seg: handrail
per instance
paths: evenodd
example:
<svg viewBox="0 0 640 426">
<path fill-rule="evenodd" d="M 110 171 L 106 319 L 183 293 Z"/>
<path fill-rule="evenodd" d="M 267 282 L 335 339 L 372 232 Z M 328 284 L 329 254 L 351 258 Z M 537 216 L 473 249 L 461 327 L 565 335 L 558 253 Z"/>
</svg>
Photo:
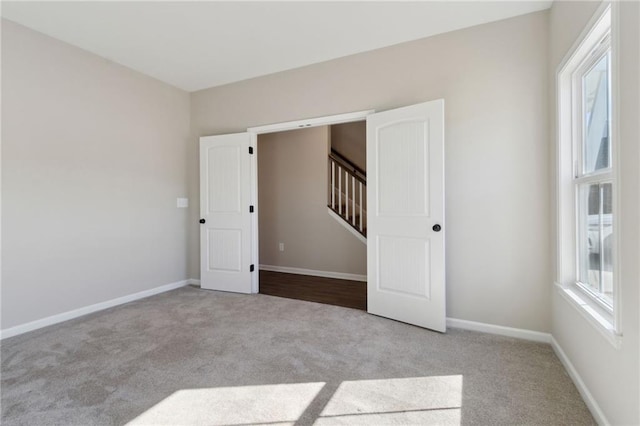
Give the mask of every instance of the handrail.
<svg viewBox="0 0 640 426">
<path fill-rule="evenodd" d="M 366 185 L 366 174 L 362 172 L 359 168 L 352 163 L 342 157 L 335 156 L 333 152 L 328 156 L 331 160 L 340 165 L 343 170 L 356 179 Z"/>
<path fill-rule="evenodd" d="M 352 169 L 353 172 L 360 174 L 362 178 L 366 181 L 366 171 L 361 168 L 351 161 L 349 160 L 337 151 L 331 147 L 331 153 L 328 155 L 338 162 L 342 163 L 342 165 Z"/>
</svg>

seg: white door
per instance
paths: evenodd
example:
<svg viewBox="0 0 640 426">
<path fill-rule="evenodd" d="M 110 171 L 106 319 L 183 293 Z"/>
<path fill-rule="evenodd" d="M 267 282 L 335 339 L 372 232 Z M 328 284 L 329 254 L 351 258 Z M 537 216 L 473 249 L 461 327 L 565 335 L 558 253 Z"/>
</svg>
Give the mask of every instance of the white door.
<svg viewBox="0 0 640 426">
<path fill-rule="evenodd" d="M 445 292 L 444 234 L 444 99 L 373 114 L 367 117 L 367 186 L 368 208 L 368 312 L 374 314 L 442 332 L 446 331 Z"/>
<path fill-rule="evenodd" d="M 246 293 L 251 293 L 252 288 L 251 245 L 252 238 L 250 205 L 251 187 L 251 155 L 249 151 L 252 138 L 250 133 L 235 134 L 204 137 L 200 138 L 200 198 L 201 282 L 201 287 L 206 289 Z"/>
</svg>

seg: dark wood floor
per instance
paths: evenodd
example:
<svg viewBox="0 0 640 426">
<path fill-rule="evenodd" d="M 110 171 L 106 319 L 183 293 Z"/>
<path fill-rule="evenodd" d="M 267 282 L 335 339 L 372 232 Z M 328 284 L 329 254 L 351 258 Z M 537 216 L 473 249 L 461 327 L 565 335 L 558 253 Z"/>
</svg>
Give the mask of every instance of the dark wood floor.
<svg viewBox="0 0 640 426">
<path fill-rule="evenodd" d="M 269 295 L 328 304 L 364 310 L 367 310 L 367 286 L 365 282 L 354 281 L 284 273 L 265 271 L 260 270 L 260 293 Z"/>
</svg>

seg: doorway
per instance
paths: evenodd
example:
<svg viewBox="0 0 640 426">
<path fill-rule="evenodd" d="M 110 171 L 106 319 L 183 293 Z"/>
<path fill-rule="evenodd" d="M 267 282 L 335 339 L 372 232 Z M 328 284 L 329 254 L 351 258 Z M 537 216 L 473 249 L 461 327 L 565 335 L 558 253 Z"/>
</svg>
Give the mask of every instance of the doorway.
<svg viewBox="0 0 640 426">
<path fill-rule="evenodd" d="M 364 144 L 366 140 L 366 128 L 363 121 L 336 125 L 326 125 L 257 135 L 257 165 L 259 249 L 260 293 L 356 308 L 366 309 L 366 239 L 354 230 L 355 217 L 341 217 L 332 212 L 330 198 L 338 189 L 332 189 L 331 168 L 332 148 L 348 152 L 355 161 L 364 162 Z M 348 189 L 340 197 L 343 203 L 342 212 L 356 210 L 353 195 Z"/>
</svg>

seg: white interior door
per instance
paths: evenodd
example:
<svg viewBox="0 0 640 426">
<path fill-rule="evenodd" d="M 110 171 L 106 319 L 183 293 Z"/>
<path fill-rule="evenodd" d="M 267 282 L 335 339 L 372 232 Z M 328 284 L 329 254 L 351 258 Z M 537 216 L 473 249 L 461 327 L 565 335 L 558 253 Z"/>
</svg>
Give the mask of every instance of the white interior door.
<svg viewBox="0 0 640 426">
<path fill-rule="evenodd" d="M 251 293 L 252 288 L 251 253 L 251 215 L 250 211 L 251 195 L 251 156 L 248 151 L 252 140 L 250 132 L 235 134 L 204 137 L 200 138 L 200 151 L 201 269 L 201 287 L 206 289 L 246 293 Z"/>
<path fill-rule="evenodd" d="M 368 208 L 368 312 L 374 314 L 442 332 L 446 331 L 444 235 L 444 99 L 374 114 L 367 116 L 367 186 Z"/>
</svg>

